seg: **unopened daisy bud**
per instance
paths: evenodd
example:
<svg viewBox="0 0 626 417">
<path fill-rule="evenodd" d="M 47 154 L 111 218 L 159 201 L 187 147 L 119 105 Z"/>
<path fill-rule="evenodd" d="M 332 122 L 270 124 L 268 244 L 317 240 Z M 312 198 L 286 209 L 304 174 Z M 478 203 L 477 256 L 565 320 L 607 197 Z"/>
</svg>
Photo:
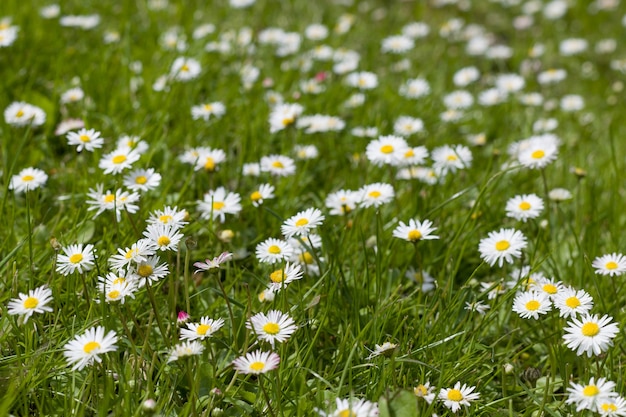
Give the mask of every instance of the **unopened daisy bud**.
<svg viewBox="0 0 626 417">
<path fill-rule="evenodd" d="M 142 404 L 142 408 L 147 411 L 152 411 L 156 409 L 156 405 L 157 405 L 156 401 L 153 399 L 146 399 Z"/>
<path fill-rule="evenodd" d="M 217 234 L 219 240 L 225 243 L 229 243 L 231 242 L 235 235 L 233 231 L 229 229 L 225 229 L 218 232 L 218 236 Z"/>
<path fill-rule="evenodd" d="M 51 237 L 49 241 L 52 247 L 55 251 L 59 251 L 62 247 L 58 241 L 55 237 Z"/>
<path fill-rule="evenodd" d="M 504 365 L 503 368 L 505 374 L 511 374 L 514 370 L 514 366 L 512 364 L 508 363 Z"/>
<path fill-rule="evenodd" d="M 223 394 L 223 393 L 219 388 L 215 387 L 216 388 L 211 389 L 210 393 L 215 396 L 222 396 Z"/>
<path fill-rule="evenodd" d="M 181 325 L 187 322 L 189 318 L 190 317 L 188 313 L 184 311 L 180 311 L 177 316 L 177 324 L 180 325 Z"/>
</svg>

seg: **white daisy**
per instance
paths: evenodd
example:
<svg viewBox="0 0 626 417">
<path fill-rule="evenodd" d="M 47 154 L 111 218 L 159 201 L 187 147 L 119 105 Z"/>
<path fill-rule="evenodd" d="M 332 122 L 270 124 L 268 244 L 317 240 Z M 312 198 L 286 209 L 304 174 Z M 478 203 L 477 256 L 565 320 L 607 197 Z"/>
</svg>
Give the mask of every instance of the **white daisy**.
<svg viewBox="0 0 626 417">
<path fill-rule="evenodd" d="M 263 313 L 259 313 L 252 316 L 246 324 L 246 327 L 253 330 L 260 340 L 268 341 L 274 349 L 275 342 L 282 343 L 288 340 L 293 333 L 297 330 L 294 320 L 287 314 L 285 314 L 277 310 L 270 310 L 267 314 Z"/>
<path fill-rule="evenodd" d="M 94 361 L 101 363 L 102 361 L 101 355 L 108 352 L 118 350 L 115 344 L 118 340 L 116 333 L 110 330 L 105 336 L 105 329 L 101 325 L 87 330 L 84 334 L 77 336 L 71 341 L 64 345 L 64 355 L 67 359 L 68 365 L 73 365 L 72 370 L 81 370 L 88 365 L 92 365 Z"/>
<path fill-rule="evenodd" d="M 104 174 L 117 174 L 131 167 L 133 163 L 139 160 L 140 156 L 138 153 L 130 148 L 124 147 L 117 149 L 110 153 L 104 155 L 99 163 L 99 167 L 104 170 Z"/>
<path fill-rule="evenodd" d="M 22 170 L 16 175 L 12 175 L 9 187 L 9 189 L 13 190 L 17 193 L 27 192 L 38 188 L 44 185 L 48 178 L 47 174 L 43 171 L 39 169 L 30 167 Z"/>
<path fill-rule="evenodd" d="M 28 291 L 28 295 L 20 292 L 18 298 L 10 300 L 8 304 L 8 313 L 11 315 L 20 315 L 25 324 L 34 313 L 52 312 L 53 311 L 52 307 L 46 305 L 53 299 L 51 290 L 45 285 Z"/>
<path fill-rule="evenodd" d="M 251 193 L 250 198 L 252 202 L 253 206 L 258 207 L 263 204 L 264 200 L 268 199 L 272 199 L 276 196 L 274 195 L 275 187 L 270 184 L 261 184 L 255 191 Z"/>
<path fill-rule="evenodd" d="M 225 113 L 226 110 L 224 104 L 220 102 L 213 102 L 211 103 L 206 103 L 194 106 L 193 105 L 191 109 L 191 113 L 193 120 L 197 120 L 201 119 L 205 121 L 210 120 L 211 116 L 218 118 L 222 117 Z"/>
<path fill-rule="evenodd" d="M 123 185 L 132 191 L 148 191 L 157 188 L 161 182 L 162 176 L 152 168 L 144 169 L 140 169 L 136 169 L 126 174 L 123 180 Z"/>
<path fill-rule="evenodd" d="M 391 185 L 384 183 L 373 183 L 361 187 L 358 192 L 360 196 L 358 203 L 365 207 L 369 207 L 373 206 L 376 207 L 389 202 L 394 198 L 395 194 L 393 187 Z"/>
<path fill-rule="evenodd" d="M 592 263 L 592 267 L 595 268 L 595 273 L 601 275 L 618 276 L 623 274 L 626 270 L 626 257 L 620 253 L 614 253 L 608 254 L 595 258 Z"/>
<path fill-rule="evenodd" d="M 461 385 L 458 381 L 453 388 L 449 388 L 441 389 L 438 395 L 438 397 L 448 409 L 455 413 L 463 406 L 470 407 L 470 401 L 477 400 L 480 396 L 480 394 L 474 391 L 476 387 L 468 386 L 465 384 Z"/>
<path fill-rule="evenodd" d="M 233 367 L 237 372 L 247 374 L 258 374 L 265 373 L 274 369 L 280 364 L 280 358 L 275 352 L 264 352 L 260 350 L 253 351 L 255 352 L 248 353 L 244 356 L 239 357 L 233 361 Z"/>
<path fill-rule="evenodd" d="M 282 155 L 269 155 L 261 158 L 260 163 L 260 172 L 268 172 L 272 175 L 277 176 L 289 176 L 294 174 L 296 170 L 295 164 L 293 159 L 289 157 Z"/>
<path fill-rule="evenodd" d="M 568 348 L 576 351 L 579 356 L 585 352 L 589 358 L 593 355 L 598 355 L 607 350 L 613 344 L 612 339 L 618 334 L 619 329 L 616 323 L 612 323 L 612 318 L 606 314 L 601 318 L 597 315 L 590 315 L 586 313 L 579 319 L 575 317 L 571 317 L 569 322 L 567 323 L 569 327 L 564 328 L 565 334 L 563 338 Z"/>
<path fill-rule="evenodd" d="M 269 274 L 270 281 L 270 285 L 273 291 L 279 290 L 287 286 L 290 282 L 301 279 L 303 275 L 302 267 L 300 265 L 287 262 L 283 268 L 276 270 Z"/>
<path fill-rule="evenodd" d="M 177 360 L 183 358 L 195 355 L 199 355 L 203 352 L 205 348 L 203 344 L 196 340 L 188 340 L 183 342 L 176 345 L 170 350 L 169 355 L 167 362 L 172 362 Z"/>
<path fill-rule="evenodd" d="M 86 245 L 83 249 L 83 244 L 75 244 L 63 248 L 64 254 L 57 254 L 57 262 L 56 271 L 66 276 L 77 271 L 81 274 L 92 269 L 93 270 L 95 257 L 94 253 L 94 245 L 90 244 Z"/>
<path fill-rule="evenodd" d="M 526 222 L 526 220 L 538 217 L 541 213 L 544 207 L 543 200 L 534 194 L 528 194 L 526 195 L 518 195 L 508 200 L 505 208 L 507 217 L 509 217 Z"/>
<path fill-rule="evenodd" d="M 492 267 L 497 263 L 501 267 L 505 261 L 508 263 L 513 263 L 513 258 L 517 258 L 521 257 L 522 251 L 527 245 L 527 239 L 520 231 L 513 229 L 501 229 L 498 231 L 493 231 L 489 233 L 487 238 L 482 238 L 479 245 L 480 257 Z"/>
<path fill-rule="evenodd" d="M 210 337 L 221 328 L 224 324 L 224 320 L 220 318 L 216 320 L 211 319 L 205 316 L 206 317 L 202 317 L 199 323 L 187 323 L 187 329 L 181 329 L 181 333 L 180 337 L 183 341 L 184 339 L 191 340 L 197 340 L 195 339 L 203 340 L 206 338 Z"/>
<path fill-rule="evenodd" d="M 293 248 L 285 241 L 273 238 L 269 238 L 258 244 L 256 248 L 256 256 L 259 261 L 263 263 L 268 263 L 272 264 L 288 260 L 293 254 Z"/>
<path fill-rule="evenodd" d="M 104 143 L 104 139 L 100 137 L 100 133 L 94 129 L 88 129 L 82 128 L 76 132 L 70 131 L 67 135 L 68 144 L 73 146 L 77 146 L 77 152 L 80 152 L 84 149 L 88 151 L 92 152 L 96 149 L 102 147 Z"/>
<path fill-rule="evenodd" d="M 434 390 L 435 388 L 431 386 L 429 381 L 424 382 L 426 383 L 419 384 L 413 388 L 414 394 L 419 398 L 423 398 L 428 404 L 432 404 L 432 403 L 435 398 L 435 394 Z"/>
<path fill-rule="evenodd" d="M 594 377 L 592 377 L 588 384 L 577 384 L 572 382 L 570 387 L 567 388 L 568 396 L 567 400 L 564 402 L 567 404 L 575 404 L 577 413 L 583 410 L 597 411 L 600 404 L 612 401 L 618 395 L 613 391 L 616 385 L 613 381 L 608 381 L 604 378 L 600 378 L 596 381 Z"/>
<path fill-rule="evenodd" d="M 178 232 L 178 228 L 171 225 L 157 224 L 149 224 L 143 234 L 147 239 L 151 241 L 158 250 L 164 251 L 168 250 L 177 251 L 179 243 L 184 236 L 183 234 Z"/>
<path fill-rule="evenodd" d="M 552 304 L 548 295 L 542 292 L 532 291 L 525 291 L 517 294 L 513 302 L 512 310 L 520 315 L 520 317 L 528 319 L 528 318 L 539 319 L 540 314 L 545 314 L 551 310 Z"/>
<path fill-rule="evenodd" d="M 559 317 L 574 317 L 578 315 L 587 315 L 593 306 L 593 299 L 585 290 L 579 290 L 569 287 L 565 287 L 557 294 L 553 301 L 556 308 L 558 308 L 560 312 Z"/>
<path fill-rule="evenodd" d="M 396 166 L 402 162 L 405 154 L 409 148 L 404 138 L 397 136 L 390 135 L 388 136 L 381 136 L 368 144 L 366 150 L 366 155 L 369 161 L 378 166 L 381 166 L 386 164 Z"/>
<path fill-rule="evenodd" d="M 295 235 L 302 236 L 306 236 L 314 229 L 321 225 L 325 217 L 318 208 L 309 208 L 300 212 L 286 220 L 284 222 L 281 226 L 281 232 L 287 239 Z"/>
<path fill-rule="evenodd" d="M 226 214 L 231 214 L 236 215 L 241 211 L 242 207 L 240 203 L 241 199 L 240 194 L 227 191 L 224 187 L 219 187 L 216 189 L 210 191 L 204 195 L 203 201 L 197 201 L 198 207 L 201 213 L 201 218 L 206 219 L 219 219 L 223 224 Z"/>
<path fill-rule="evenodd" d="M 401 221 L 393 232 L 393 236 L 410 242 L 415 243 L 421 240 L 426 240 L 439 239 L 439 236 L 430 234 L 437 229 L 431 226 L 434 224 L 429 220 L 420 221 L 412 219 L 410 219 L 408 225 Z"/>
</svg>

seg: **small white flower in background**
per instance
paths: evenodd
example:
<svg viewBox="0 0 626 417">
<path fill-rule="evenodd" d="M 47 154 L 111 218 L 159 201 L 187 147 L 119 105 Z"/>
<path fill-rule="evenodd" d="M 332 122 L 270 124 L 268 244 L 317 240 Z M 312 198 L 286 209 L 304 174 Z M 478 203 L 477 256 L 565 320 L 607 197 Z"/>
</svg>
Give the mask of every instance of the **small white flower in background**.
<svg viewBox="0 0 626 417">
<path fill-rule="evenodd" d="M 31 104 L 23 102 L 13 102 L 5 109 L 4 114 L 5 122 L 10 125 L 18 127 L 29 126 L 37 127 L 43 125 L 46 120 L 46 113 L 40 108 Z"/>
<path fill-rule="evenodd" d="M 170 69 L 170 75 L 174 80 L 186 82 L 194 79 L 198 77 L 201 71 L 201 67 L 200 63 L 196 60 L 192 58 L 182 57 L 177 57 L 174 61 Z"/>
<path fill-rule="evenodd" d="M 171 362 L 187 357 L 196 355 L 200 355 L 205 349 L 204 345 L 200 342 L 196 340 L 188 340 L 176 345 L 170 350 L 169 355 L 167 362 Z"/>
<path fill-rule="evenodd" d="M 420 384 L 413 388 L 414 394 L 419 398 L 423 398 L 428 404 L 432 404 L 433 400 L 434 400 L 436 395 L 434 391 L 436 389 L 431 386 L 429 381 L 424 382 L 426 383 Z"/>
<path fill-rule="evenodd" d="M 44 185 L 48 178 L 47 174 L 43 171 L 39 169 L 30 167 L 22 170 L 16 175 L 12 176 L 9 186 L 9 190 L 14 190 L 17 194 L 30 191 L 38 188 Z"/>
<path fill-rule="evenodd" d="M 194 106 L 193 105 L 191 109 L 191 113 L 193 120 L 197 120 L 201 119 L 206 121 L 210 120 L 212 116 L 216 118 L 221 118 L 225 113 L 226 109 L 223 103 L 219 102 L 213 102 L 211 103 L 206 103 Z"/>
<path fill-rule="evenodd" d="M 382 345 L 376 344 L 374 349 L 368 357 L 367 359 L 372 359 L 378 356 L 390 356 L 395 351 L 398 346 L 397 344 L 389 342 L 384 342 Z"/>
</svg>

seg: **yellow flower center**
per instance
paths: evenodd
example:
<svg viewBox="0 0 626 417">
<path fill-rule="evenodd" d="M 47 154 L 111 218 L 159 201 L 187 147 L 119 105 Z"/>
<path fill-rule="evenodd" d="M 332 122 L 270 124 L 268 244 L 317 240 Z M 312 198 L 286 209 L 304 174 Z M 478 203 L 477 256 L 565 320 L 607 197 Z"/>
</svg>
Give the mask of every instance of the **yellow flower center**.
<svg viewBox="0 0 626 417">
<path fill-rule="evenodd" d="M 618 264 L 616 262 L 612 261 L 606 263 L 605 268 L 609 270 L 614 270 L 618 268 Z"/>
<path fill-rule="evenodd" d="M 277 323 L 269 322 L 263 326 L 263 331 L 268 334 L 273 335 L 275 335 L 279 333 L 280 329 L 279 325 Z"/>
<path fill-rule="evenodd" d="M 358 415 L 349 409 L 344 409 L 338 413 L 338 417 L 358 417 L 356 416 Z"/>
<path fill-rule="evenodd" d="M 108 293 L 108 297 L 111 299 L 115 299 L 119 298 L 121 293 L 117 290 L 113 290 Z"/>
<path fill-rule="evenodd" d="M 495 246 L 496 250 L 500 251 L 504 251 L 510 248 L 510 244 L 509 242 L 505 240 L 500 240 L 502 241 L 498 241 Z"/>
<path fill-rule="evenodd" d="M 381 152 L 385 154 L 389 154 L 393 152 L 394 149 L 392 145 L 386 144 L 388 145 L 383 145 L 380 149 Z"/>
<path fill-rule="evenodd" d="M 596 385 L 587 385 L 583 390 L 583 395 L 589 397 L 598 395 L 600 392 L 600 391 Z"/>
<path fill-rule="evenodd" d="M 458 402 L 462 400 L 463 398 L 463 396 L 460 390 L 456 389 L 450 389 L 447 394 L 447 398 L 452 401 Z"/>
<path fill-rule="evenodd" d="M 295 224 L 297 227 L 301 227 L 307 225 L 309 223 L 308 219 L 304 218 L 300 218 L 302 219 L 297 220 Z"/>
<path fill-rule="evenodd" d="M 279 254 L 282 252 L 279 246 L 275 245 L 271 245 L 268 249 L 268 252 L 271 254 Z"/>
<path fill-rule="evenodd" d="M 90 142 L 91 140 L 90 136 L 86 135 L 80 135 L 79 138 L 80 141 L 84 143 Z"/>
<path fill-rule="evenodd" d="M 162 215 L 160 216 L 159 217 L 159 221 L 162 223 L 166 224 L 172 221 L 173 219 L 174 218 L 170 215 Z"/>
<path fill-rule="evenodd" d="M 423 396 L 427 395 L 428 391 L 426 387 L 425 386 L 421 384 L 414 388 L 414 394 L 418 396 Z"/>
<path fill-rule="evenodd" d="M 120 164 L 126 161 L 127 159 L 128 158 L 124 155 L 117 155 L 112 158 L 112 162 L 115 164 Z"/>
<path fill-rule="evenodd" d="M 280 161 L 275 161 L 272 163 L 272 167 L 277 168 L 282 168 L 280 169 L 284 168 L 284 166 Z"/>
<path fill-rule="evenodd" d="M 405 158 L 410 158 L 414 156 L 415 155 L 413 149 L 409 149 L 404 155 Z"/>
<path fill-rule="evenodd" d="M 137 251 L 136 249 L 131 249 L 126 252 L 125 257 L 127 259 L 131 259 Z"/>
<path fill-rule="evenodd" d="M 287 117 L 282 120 L 283 127 L 293 123 L 294 122 L 294 118 L 292 117 Z"/>
<path fill-rule="evenodd" d="M 558 292 L 558 288 L 555 285 L 551 284 L 545 284 L 543 287 L 544 292 L 548 293 L 549 294 L 555 294 Z"/>
<path fill-rule="evenodd" d="M 207 332 L 210 331 L 211 328 L 212 327 L 206 324 L 202 324 L 198 326 L 196 330 L 197 334 L 202 335 L 206 335 Z"/>
<path fill-rule="evenodd" d="M 210 104 L 204 104 L 204 110 L 208 112 L 212 110 L 213 108 L 214 107 Z"/>
<path fill-rule="evenodd" d="M 37 298 L 33 297 L 29 297 L 24 301 L 23 306 L 23 307 L 29 309 L 33 309 L 37 307 L 39 303 L 39 301 Z"/>
<path fill-rule="evenodd" d="M 29 182 L 33 180 L 34 180 L 34 176 L 29 175 L 25 175 L 21 177 L 22 181 Z"/>
<path fill-rule="evenodd" d="M 381 196 L 381 192 L 377 191 L 372 191 L 368 193 L 368 196 L 372 198 L 377 198 Z"/>
<path fill-rule="evenodd" d="M 114 201 L 115 199 L 115 195 L 111 194 L 108 194 L 104 196 L 104 202 L 106 203 L 110 203 Z"/>
<path fill-rule="evenodd" d="M 254 191 L 250 196 L 251 200 L 256 201 L 258 201 L 262 199 L 262 194 L 258 191 Z"/>
<path fill-rule="evenodd" d="M 581 305 L 580 301 L 577 297 L 573 296 L 572 297 L 568 297 L 565 301 L 565 303 L 568 307 L 573 308 L 573 309 L 578 307 Z"/>
<path fill-rule="evenodd" d="M 519 204 L 519 208 L 524 211 L 530 210 L 531 206 L 528 202 L 525 201 Z"/>
<path fill-rule="evenodd" d="M 532 301 L 528 301 L 525 306 L 527 310 L 531 311 L 535 311 L 539 309 L 540 305 L 540 303 L 536 300 L 530 300 Z"/>
<path fill-rule="evenodd" d="M 17 117 L 19 118 L 24 116 L 24 114 L 25 114 L 23 110 L 22 111 L 21 109 L 17 111 L 16 116 Z"/>
<path fill-rule="evenodd" d="M 84 352 L 88 354 L 95 350 L 96 349 L 100 348 L 101 346 L 98 342 L 94 341 L 92 341 L 87 343 L 86 343 L 83 348 Z"/>
<path fill-rule="evenodd" d="M 147 179 L 144 175 L 136 177 L 135 182 L 137 184 L 143 185 L 144 184 L 147 182 Z"/>
<path fill-rule="evenodd" d="M 271 273 L 270 276 L 271 281 L 275 283 L 280 283 L 284 281 L 285 277 L 284 270 L 283 272 L 282 268 Z"/>
<path fill-rule="evenodd" d="M 545 156 L 545 152 L 542 150 L 535 150 L 531 155 L 532 158 L 535 159 L 540 159 L 544 157 Z"/>
<path fill-rule="evenodd" d="M 160 246 L 166 246 L 170 244 L 171 242 L 170 238 L 167 236 L 160 236 L 157 241 L 157 244 Z"/>
<path fill-rule="evenodd" d="M 450 154 L 452 155 L 448 155 L 446 159 L 449 161 L 454 161 L 458 160 L 458 157 L 456 155 Z"/>
<path fill-rule="evenodd" d="M 598 325 L 595 323 L 591 322 L 587 322 L 582 326 L 581 331 L 584 336 L 591 337 L 595 336 L 599 333 L 600 329 Z"/>
<path fill-rule="evenodd" d="M 305 252 L 299 255 L 299 257 L 300 261 L 305 263 L 308 264 L 312 264 L 314 263 L 314 259 L 312 255 L 308 252 Z"/>
<path fill-rule="evenodd" d="M 213 210 L 220 210 L 224 208 L 225 207 L 225 203 L 223 202 L 214 202 L 213 205 Z"/>
<path fill-rule="evenodd" d="M 410 230 L 408 234 L 408 239 L 411 241 L 416 241 L 422 238 L 422 233 L 418 230 Z"/>
<path fill-rule="evenodd" d="M 122 284 L 126 282 L 126 279 L 123 277 L 117 277 L 113 282 L 113 284 Z"/>
<path fill-rule="evenodd" d="M 608 412 L 613 412 L 617 411 L 617 407 L 615 404 L 611 403 L 602 403 L 600 407 L 603 411 Z"/>
<path fill-rule="evenodd" d="M 181 72 L 188 72 L 190 69 L 188 65 L 186 64 L 184 64 L 180 69 Z"/>
<path fill-rule="evenodd" d="M 258 372 L 262 371 L 265 367 L 265 363 L 263 362 L 258 361 L 250 364 L 249 368 L 253 371 Z"/>
<path fill-rule="evenodd" d="M 144 278 L 149 277 L 153 272 L 153 268 L 151 265 L 147 264 L 143 264 L 139 266 L 137 271 L 138 275 L 139 275 Z"/>
<path fill-rule="evenodd" d="M 74 264 L 80 263 L 83 259 L 83 255 L 80 253 L 76 254 L 74 254 L 69 257 L 69 261 Z"/>
<path fill-rule="evenodd" d="M 207 157 L 204 165 L 204 169 L 208 171 L 213 171 L 215 168 L 215 162 L 213 158 L 209 157 Z"/>
</svg>

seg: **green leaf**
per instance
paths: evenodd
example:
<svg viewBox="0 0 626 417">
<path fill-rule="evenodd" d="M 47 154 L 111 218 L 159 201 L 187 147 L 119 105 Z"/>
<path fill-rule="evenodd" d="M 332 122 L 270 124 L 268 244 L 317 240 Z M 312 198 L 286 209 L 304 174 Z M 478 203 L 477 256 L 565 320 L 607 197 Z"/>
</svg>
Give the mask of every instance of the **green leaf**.
<svg viewBox="0 0 626 417">
<path fill-rule="evenodd" d="M 399 390 L 390 398 L 383 396 L 379 399 L 379 417 L 417 417 L 418 415 L 417 399 L 413 393 L 405 390 Z"/>
</svg>

